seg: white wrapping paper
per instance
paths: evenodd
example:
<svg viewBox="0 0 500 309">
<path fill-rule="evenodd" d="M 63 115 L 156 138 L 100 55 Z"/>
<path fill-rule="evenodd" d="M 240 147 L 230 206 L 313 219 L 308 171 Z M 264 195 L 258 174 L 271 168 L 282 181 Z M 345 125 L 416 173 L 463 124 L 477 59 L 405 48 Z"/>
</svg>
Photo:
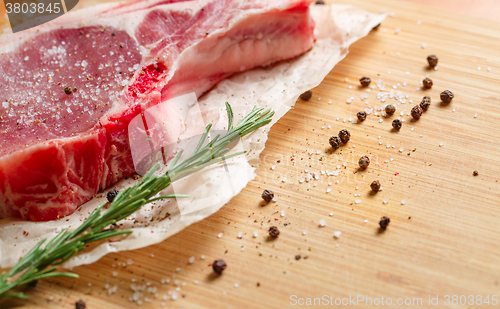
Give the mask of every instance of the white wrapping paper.
<svg viewBox="0 0 500 309">
<path fill-rule="evenodd" d="M 205 169 L 191 176 L 187 179 L 176 182 L 171 188 L 167 189 L 168 193 L 187 194 L 191 196 L 187 199 L 183 199 L 178 207 L 176 200 L 157 201 L 154 205 L 146 205 L 127 220 L 120 222 L 122 229 L 132 229 L 133 233 L 112 242 L 104 242 L 74 257 L 62 266 L 69 268 L 95 262 L 108 253 L 141 248 L 158 243 L 180 231 L 188 226 L 209 216 L 217 211 L 244 188 L 248 182 L 254 178 L 260 155 L 265 146 L 268 131 L 294 104 L 301 93 L 318 85 L 337 63 L 347 55 L 349 45 L 368 34 L 373 27 L 383 21 L 386 16 L 373 14 L 350 6 L 338 5 L 316 5 L 311 7 L 313 18 L 316 23 L 315 35 L 317 39 L 312 50 L 296 59 L 278 64 L 269 68 L 254 69 L 231 77 L 221 82 L 213 89 L 199 99 L 199 106 L 205 123 L 212 123 L 214 129 L 226 129 L 227 119 L 224 102 L 228 101 L 232 106 L 235 113 L 235 123 L 250 111 L 254 105 L 272 109 L 276 112 L 272 123 L 243 138 L 240 146 L 247 150 L 247 154 L 227 160 L 225 165 L 219 164 Z M 0 267 L 11 267 L 30 249 L 43 238 L 51 239 L 64 228 L 75 229 L 105 198 L 103 194 L 80 207 L 74 214 L 58 221 L 44 222 L 28 222 L 10 218 L 0 220 Z M 131 179 L 121 181 L 114 186 L 117 190 L 138 182 Z M 189 118 L 186 126 L 189 133 Z"/>
</svg>

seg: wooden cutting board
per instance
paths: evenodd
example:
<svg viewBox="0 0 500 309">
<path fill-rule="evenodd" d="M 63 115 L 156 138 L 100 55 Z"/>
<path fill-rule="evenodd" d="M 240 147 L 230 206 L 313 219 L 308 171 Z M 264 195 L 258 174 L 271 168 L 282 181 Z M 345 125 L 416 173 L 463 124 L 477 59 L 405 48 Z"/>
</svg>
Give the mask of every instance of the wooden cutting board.
<svg viewBox="0 0 500 309">
<path fill-rule="evenodd" d="M 139 250 L 108 255 L 96 263 L 74 269 L 81 279 L 46 279 L 27 293 L 31 300 L 0 303 L 1 308 L 73 308 L 76 301 L 83 299 L 89 308 L 136 308 L 136 304 L 128 300 L 134 294 L 130 287 L 133 280 L 156 288 L 157 297 L 144 291 L 152 303 L 143 303 L 142 307 L 159 309 L 164 295 L 179 286 L 179 299 L 164 301 L 165 308 L 288 308 L 299 298 L 333 297 L 333 302 L 359 295 L 371 298 L 374 303 L 390 298 L 394 304 L 400 298 L 416 307 L 428 308 L 429 297 L 438 297 L 439 307 L 447 307 L 447 296 L 458 295 L 456 308 L 476 308 L 479 297 L 489 300 L 492 307 L 493 295 L 500 295 L 500 157 L 500 23 L 394 0 L 343 0 L 336 3 L 349 3 L 373 12 L 395 12 L 379 28 L 352 46 L 349 54 L 313 92 L 313 98 L 307 102 L 299 100 L 294 108 L 273 127 L 261 158 L 262 163 L 255 180 L 219 212 L 160 244 Z M 401 91 L 409 96 L 405 104 L 397 105 L 397 115 L 385 120 L 372 114 L 361 124 L 348 123 L 357 112 L 383 103 L 376 98 L 377 89 L 369 93 L 359 87 L 358 79 L 363 76 L 372 77 L 372 85 L 382 78 L 387 90 Z M 407 116 L 400 132 L 392 132 L 391 121 L 401 112 L 407 113 L 425 95 L 432 96 L 432 105 L 419 121 L 413 121 Z M 339 176 L 299 184 L 306 168 L 310 171 L 332 170 L 346 162 Z M 328 138 L 344 128 L 351 132 L 351 142 L 335 152 L 329 152 Z M 229 265 L 221 277 L 214 276 L 210 264 L 216 259 L 224 259 Z M 265 188 L 277 193 L 278 201 L 262 207 L 260 195 Z M 447 88 L 455 94 L 453 102 L 447 105 L 440 104 L 439 93 Z M 430 53 L 439 56 L 439 70 L 428 70 L 425 60 Z M 370 156 L 372 163 L 365 172 L 357 171 L 357 160 L 364 155 Z M 269 241 L 265 235 L 270 225 L 277 225 L 282 233 L 277 240 Z M 416 89 L 427 74 L 434 82 L 434 88 L 426 91 Z M 381 216 L 390 216 L 391 222 L 385 233 L 379 233 L 378 222 Z M 379 180 L 384 190 L 374 195 L 370 193 L 369 183 Z M 460 305 L 460 295 L 475 296 L 473 305 Z M 117 285 L 117 292 L 108 297 L 108 288 Z M 372 308 L 367 302 L 359 302 L 357 308 Z M 318 227 L 320 219 L 326 220 L 326 227 Z M 161 279 L 170 279 L 170 283 L 161 284 Z M 342 232 L 338 239 L 333 236 L 336 231 Z M 192 265 L 188 261 L 193 255 L 196 259 Z M 243 239 L 237 239 L 238 232 L 243 232 Z M 359 98 L 362 94 L 369 95 L 364 101 Z M 323 154 L 308 154 L 319 149 Z M 252 237 L 254 230 L 259 233 L 257 238 Z M 475 169 L 480 176 L 472 176 Z"/>
</svg>

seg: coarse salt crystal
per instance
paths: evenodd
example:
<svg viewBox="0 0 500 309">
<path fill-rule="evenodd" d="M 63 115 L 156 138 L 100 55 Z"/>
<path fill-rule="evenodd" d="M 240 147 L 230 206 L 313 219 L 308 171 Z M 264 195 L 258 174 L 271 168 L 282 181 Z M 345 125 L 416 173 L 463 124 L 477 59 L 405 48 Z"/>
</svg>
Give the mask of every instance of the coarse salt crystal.
<svg viewBox="0 0 500 309">
<path fill-rule="evenodd" d="M 240 240 L 241 239 L 243 235 L 243 232 L 239 232 L 237 236 Z"/>
<path fill-rule="evenodd" d="M 271 165 L 271 170 L 275 170 L 276 166 L 275 165 Z"/>
<path fill-rule="evenodd" d="M 365 218 L 364 223 L 368 223 L 368 219 L 366 219 Z"/>
<path fill-rule="evenodd" d="M 445 144 L 442 142 L 438 145 L 441 147 Z"/>
<path fill-rule="evenodd" d="M 205 255 L 201 255 L 200 259 L 201 258 L 203 260 L 207 257 Z"/>
<path fill-rule="evenodd" d="M 253 233 L 253 237 L 255 238 L 258 237 L 258 231 L 254 231 Z"/>
<path fill-rule="evenodd" d="M 303 231 L 302 234 L 305 235 L 307 234 L 307 231 Z"/>
<path fill-rule="evenodd" d="M 356 199 L 355 202 L 355 204 L 357 204 L 361 203 L 361 200 L 360 199 Z"/>
<path fill-rule="evenodd" d="M 406 203 L 406 200 L 402 200 L 401 203 L 403 205 L 407 204 Z"/>
<path fill-rule="evenodd" d="M 384 204 L 387 204 L 388 202 L 387 198 L 386 200 L 385 198 L 383 201 Z"/>
<path fill-rule="evenodd" d="M 403 152 L 404 150 L 404 148 L 399 148 L 399 152 Z"/>
<path fill-rule="evenodd" d="M 481 70 L 481 68 L 482 67 L 478 66 L 477 70 Z"/>
<path fill-rule="evenodd" d="M 319 219 L 319 223 L 320 227 L 322 227 L 326 226 L 326 221 L 323 219 L 321 219 L 320 221 Z"/>
<path fill-rule="evenodd" d="M 195 257 L 193 256 L 191 256 L 188 261 L 191 265 L 192 264 L 195 262 Z"/>
<path fill-rule="evenodd" d="M 334 214 L 334 212 L 330 212 L 329 215 L 329 216 L 333 216 Z"/>
<path fill-rule="evenodd" d="M 285 215 L 285 210 L 281 210 L 280 216 L 281 215 L 283 218 Z"/>
<path fill-rule="evenodd" d="M 220 238 L 223 236 L 223 233 L 219 233 L 217 237 Z"/>
<path fill-rule="evenodd" d="M 334 237 L 338 239 L 341 235 L 341 231 L 335 231 L 334 233 Z"/>
<path fill-rule="evenodd" d="M 239 286 L 238 282 L 237 284 L 236 282 L 234 285 L 235 288 L 238 288 Z"/>
<path fill-rule="evenodd" d="M 474 118 L 477 118 L 478 114 L 476 114 L 478 113 L 474 114 Z"/>
<path fill-rule="evenodd" d="M 427 45 L 426 43 L 422 43 L 421 47 L 423 48 L 421 49 L 426 49 Z"/>
</svg>

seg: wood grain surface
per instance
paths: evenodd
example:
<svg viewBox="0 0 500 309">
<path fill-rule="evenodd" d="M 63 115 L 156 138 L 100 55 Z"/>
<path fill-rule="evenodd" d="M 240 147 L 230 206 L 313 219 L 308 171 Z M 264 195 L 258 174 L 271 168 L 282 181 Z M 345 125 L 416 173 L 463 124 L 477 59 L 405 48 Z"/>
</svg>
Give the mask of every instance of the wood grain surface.
<svg viewBox="0 0 500 309">
<path fill-rule="evenodd" d="M 397 0 L 344 0 L 336 3 L 349 3 L 373 12 L 395 12 L 379 28 L 352 46 L 348 55 L 313 92 L 311 101 L 301 101 L 271 129 L 257 178 L 220 211 L 160 244 L 140 250 L 110 254 L 96 263 L 74 269 L 81 279 L 52 279 L 39 282 L 37 287 L 26 292 L 30 300 L 2 302 L 0 308 L 74 308 L 74 303 L 82 298 L 87 304 L 87 308 L 136 308 L 138 304 L 129 301 L 134 292 L 130 289 L 131 282 L 156 288 L 157 297 L 144 291 L 142 308 L 184 308 L 292 308 L 290 297 L 312 298 L 327 295 L 337 299 L 362 296 L 375 299 L 412 301 L 408 308 L 428 308 L 428 298 L 439 296 L 439 308 L 498 307 L 491 305 L 446 305 L 445 295 L 481 295 L 482 299 L 500 294 L 500 157 L 500 23 Z M 378 88 L 369 92 L 359 87 L 358 79 L 363 76 L 371 77 L 373 86 L 381 78 L 387 91 L 399 91 L 408 96 L 405 104 L 397 105 L 396 115 L 386 118 L 370 114 L 364 123 L 350 124 L 358 111 L 399 101 L 390 98 L 384 103 L 377 99 Z M 344 163 L 341 174 L 299 184 L 306 168 L 310 171 L 333 170 Z M 432 105 L 419 121 L 414 121 L 406 114 L 425 95 L 431 95 Z M 344 128 L 351 132 L 351 141 L 336 151 L 330 152 L 328 138 Z M 224 259 L 228 265 L 222 276 L 214 276 L 210 264 L 217 259 Z M 278 201 L 262 206 L 260 195 L 265 188 L 277 193 Z M 447 88 L 456 95 L 449 105 L 440 104 L 439 93 Z M 426 58 L 430 53 L 439 56 L 439 70 L 428 70 Z M 403 112 L 405 121 L 399 133 L 392 130 L 390 122 Z M 371 164 L 366 171 L 358 171 L 357 160 L 364 155 L 371 157 Z M 379 233 L 378 222 L 381 216 L 390 216 L 391 223 L 385 232 Z M 270 225 L 278 226 L 282 234 L 275 240 L 268 240 L 267 231 Z M 416 90 L 427 74 L 435 83 L 431 90 Z M 379 179 L 384 191 L 371 195 L 369 184 Z M 174 301 L 161 299 L 177 286 L 179 297 Z M 372 308 L 369 303 L 361 302 L 351 307 Z M 108 296 L 108 288 L 117 285 L 117 292 Z M 326 226 L 318 227 L 321 219 L 326 220 Z M 413 298 L 421 298 L 423 303 L 417 304 Z M 369 95 L 364 101 L 359 98 L 361 94 Z M 187 261 L 193 255 L 195 260 L 192 265 Z M 342 232 L 339 238 L 333 237 L 336 231 Z M 161 284 L 161 279 L 170 279 L 169 283 Z M 308 154 L 319 149 L 321 154 Z M 236 237 L 243 231 L 242 240 Z M 472 176 L 475 169 L 480 176 Z"/>
</svg>

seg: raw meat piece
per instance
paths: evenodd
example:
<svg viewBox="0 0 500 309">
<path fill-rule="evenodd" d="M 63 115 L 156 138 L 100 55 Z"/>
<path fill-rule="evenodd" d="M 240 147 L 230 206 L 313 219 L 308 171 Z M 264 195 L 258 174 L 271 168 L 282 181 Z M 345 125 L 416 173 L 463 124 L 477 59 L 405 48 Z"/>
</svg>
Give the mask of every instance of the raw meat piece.
<svg viewBox="0 0 500 309">
<path fill-rule="evenodd" d="M 154 1 L 135 1 L 120 5 L 106 4 L 67 14 L 54 21 L 16 35 L 12 40 L 17 43 L 2 47 L 0 58 L 0 146 L 0 218 L 15 217 L 36 221 L 54 220 L 70 214 L 99 191 L 134 172 L 127 130 L 128 123 L 146 109 L 175 96 L 191 92 L 201 95 L 222 79 L 234 73 L 298 56 L 312 47 L 314 26 L 309 14 L 310 0 L 199 0 L 195 1 L 158 0 Z"/>
</svg>

